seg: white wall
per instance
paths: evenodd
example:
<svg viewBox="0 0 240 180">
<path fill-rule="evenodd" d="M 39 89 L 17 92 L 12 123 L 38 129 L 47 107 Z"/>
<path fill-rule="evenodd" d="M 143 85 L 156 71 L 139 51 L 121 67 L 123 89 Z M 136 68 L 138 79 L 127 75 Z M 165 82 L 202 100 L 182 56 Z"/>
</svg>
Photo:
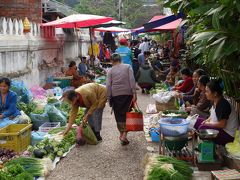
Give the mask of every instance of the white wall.
<svg viewBox="0 0 240 180">
<path fill-rule="evenodd" d="M 28 87 L 35 85 L 43 85 L 45 82 L 48 76 L 52 75 L 56 72 L 60 71 L 60 67 L 67 66 L 70 60 L 75 60 L 80 53 L 80 49 L 75 35 L 69 36 L 65 34 L 63 40 L 55 36 L 44 38 L 40 37 L 40 29 L 39 25 L 35 24 L 31 24 L 32 28 L 30 33 L 24 34 L 23 31 L 23 25 L 21 20 L 14 20 L 14 24 L 11 19 L 6 20 L 5 18 L 0 18 L 0 76 L 6 76 L 10 78 L 15 79 L 23 80 Z M 85 54 L 88 44 L 83 43 L 82 53 Z M 89 38 L 88 34 L 85 36 Z"/>
</svg>

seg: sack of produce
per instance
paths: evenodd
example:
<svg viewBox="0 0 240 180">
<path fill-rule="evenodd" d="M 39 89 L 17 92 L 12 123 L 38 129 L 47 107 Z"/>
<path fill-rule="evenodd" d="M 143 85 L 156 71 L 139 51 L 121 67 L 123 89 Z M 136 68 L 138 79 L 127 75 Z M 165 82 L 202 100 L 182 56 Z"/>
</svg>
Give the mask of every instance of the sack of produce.
<svg viewBox="0 0 240 180">
<path fill-rule="evenodd" d="M 237 130 L 235 134 L 235 136 L 234 141 L 226 144 L 225 147 L 227 151 L 229 154 L 230 155 L 233 157 L 238 158 L 240 158 L 240 154 L 239 149 L 240 151 L 240 143 L 239 139 L 240 139 L 239 131 Z"/>
<path fill-rule="evenodd" d="M 36 130 L 37 131 L 41 125 L 45 123 L 45 122 L 49 122 L 49 118 L 47 113 L 38 114 L 32 113 L 30 113 L 30 118 L 32 122 L 33 126 L 33 130 Z"/>
<path fill-rule="evenodd" d="M 46 97 L 47 94 L 46 89 L 45 91 L 42 87 L 38 86 L 34 86 L 30 88 L 32 94 L 34 98 L 39 97 Z"/>
<path fill-rule="evenodd" d="M 13 80 L 11 83 L 11 90 L 15 92 L 18 96 L 18 102 L 20 102 L 29 103 L 32 98 L 32 95 L 30 91 L 28 90 L 23 82 L 24 81 L 19 81 Z"/>
<path fill-rule="evenodd" d="M 24 111 L 19 112 L 21 113 L 21 115 L 16 117 L 15 120 L 18 120 L 18 124 L 30 124 L 31 122 L 31 120 L 29 116 L 24 113 Z"/>
<path fill-rule="evenodd" d="M 49 97 L 47 100 L 47 104 L 55 106 L 56 108 L 60 108 L 61 104 L 61 102 L 57 99 L 54 97 Z"/>
<path fill-rule="evenodd" d="M 51 105 L 47 105 L 45 109 L 45 110 L 49 117 L 50 122 L 60 122 L 61 126 L 65 126 L 67 121 L 66 117 L 61 113 L 63 112 L 55 107 L 56 106 Z"/>
<path fill-rule="evenodd" d="M 82 127 L 83 136 L 87 143 L 92 145 L 96 145 L 97 144 L 97 140 L 96 137 L 91 128 L 89 125 L 90 124 L 84 124 Z"/>
</svg>

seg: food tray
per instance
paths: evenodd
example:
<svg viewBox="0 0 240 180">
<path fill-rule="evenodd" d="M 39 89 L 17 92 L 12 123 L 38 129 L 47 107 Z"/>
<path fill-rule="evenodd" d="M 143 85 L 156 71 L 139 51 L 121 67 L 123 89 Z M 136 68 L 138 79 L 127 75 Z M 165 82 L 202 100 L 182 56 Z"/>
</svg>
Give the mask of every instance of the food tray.
<svg viewBox="0 0 240 180">
<path fill-rule="evenodd" d="M 47 132 L 51 130 L 52 129 L 60 127 L 60 122 L 46 122 L 40 126 L 39 129 L 40 132 Z"/>
</svg>

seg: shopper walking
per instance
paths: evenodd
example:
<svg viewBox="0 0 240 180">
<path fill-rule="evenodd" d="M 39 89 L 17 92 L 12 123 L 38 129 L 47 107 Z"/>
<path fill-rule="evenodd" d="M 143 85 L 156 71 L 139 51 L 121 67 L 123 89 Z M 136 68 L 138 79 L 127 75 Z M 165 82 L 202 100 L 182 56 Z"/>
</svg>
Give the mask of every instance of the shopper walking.
<svg viewBox="0 0 240 180">
<path fill-rule="evenodd" d="M 114 53 L 111 58 L 112 63 L 113 67 L 109 71 L 107 75 L 107 94 L 110 104 L 110 106 L 112 106 L 120 135 L 119 139 L 120 139 L 122 145 L 126 145 L 130 143 L 129 142 L 127 138 L 126 123 L 126 112 L 130 111 L 131 105 L 135 102 L 137 98 L 136 93 L 136 85 L 131 66 L 127 64 L 122 64 L 121 61 L 121 57 L 118 53 Z"/>
</svg>

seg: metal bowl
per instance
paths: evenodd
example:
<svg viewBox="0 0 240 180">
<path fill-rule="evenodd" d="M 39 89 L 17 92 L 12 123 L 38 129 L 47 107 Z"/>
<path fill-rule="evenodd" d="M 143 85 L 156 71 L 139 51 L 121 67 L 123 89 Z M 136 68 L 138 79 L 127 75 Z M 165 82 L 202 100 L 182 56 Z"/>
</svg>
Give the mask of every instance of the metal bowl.
<svg viewBox="0 0 240 180">
<path fill-rule="evenodd" d="M 198 131 L 197 134 L 198 134 L 200 139 L 212 139 L 216 138 L 219 133 L 219 131 L 218 130 L 208 129 L 202 129 Z"/>
</svg>

